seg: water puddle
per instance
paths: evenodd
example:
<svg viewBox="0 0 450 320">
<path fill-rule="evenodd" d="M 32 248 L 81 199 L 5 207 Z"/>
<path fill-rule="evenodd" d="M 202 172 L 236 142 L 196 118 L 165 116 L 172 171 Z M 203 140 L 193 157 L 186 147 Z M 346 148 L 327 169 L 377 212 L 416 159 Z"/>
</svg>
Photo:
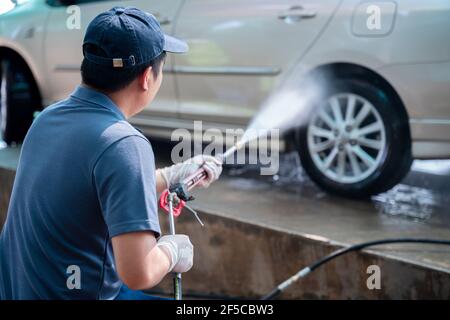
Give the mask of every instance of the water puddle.
<svg viewBox="0 0 450 320">
<path fill-rule="evenodd" d="M 432 215 L 436 206 L 438 205 L 438 201 L 437 197 L 434 193 L 427 189 L 407 185 L 403 184 L 399 184 L 392 189 L 384 193 L 372 197 L 372 200 L 379 212 L 383 214 L 411 219 L 417 221 L 421 221 L 428 220 Z"/>
<path fill-rule="evenodd" d="M 437 221 L 447 221 L 450 217 L 442 212 L 445 211 L 446 203 L 450 203 L 449 197 L 442 188 L 436 189 L 429 186 L 432 182 L 436 185 L 436 177 L 418 171 L 412 179 L 411 175 L 403 183 L 384 193 L 372 197 L 368 204 L 372 202 L 378 212 L 386 216 L 400 218 L 412 221 L 422 222 L 427 221 L 431 218 Z M 233 185 L 237 188 L 244 190 L 261 190 L 274 187 L 297 197 L 312 197 L 318 200 L 328 197 L 326 192 L 317 187 L 310 179 L 302 168 L 298 153 L 294 152 L 280 154 L 279 163 L 279 170 L 277 174 L 272 176 L 260 176 L 260 165 L 229 166 L 226 171 L 228 176 L 233 177 Z M 341 204 L 340 198 L 329 198 L 332 201 L 336 201 L 337 206 Z M 415 180 L 420 180 L 418 184 L 414 184 Z"/>
</svg>

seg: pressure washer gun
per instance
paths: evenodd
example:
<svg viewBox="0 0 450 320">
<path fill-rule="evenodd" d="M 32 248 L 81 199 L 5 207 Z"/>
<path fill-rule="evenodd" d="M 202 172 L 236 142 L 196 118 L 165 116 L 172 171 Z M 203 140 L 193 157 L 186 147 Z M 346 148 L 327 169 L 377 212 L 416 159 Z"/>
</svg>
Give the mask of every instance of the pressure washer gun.
<svg viewBox="0 0 450 320">
<path fill-rule="evenodd" d="M 173 185 L 162 192 L 159 200 L 159 204 L 162 209 L 168 213 L 170 234 L 175 235 L 175 223 L 174 218 L 179 216 L 184 208 L 188 209 L 194 216 L 203 228 L 204 225 L 196 211 L 186 204 L 186 202 L 194 200 L 194 198 L 190 193 L 190 191 L 208 176 L 206 172 L 201 166 L 198 170 L 181 182 Z M 175 300 L 182 300 L 182 294 L 181 273 L 176 273 L 174 277 L 174 296 Z M 243 146 L 243 143 L 238 143 L 229 149 L 219 157 L 223 160 Z"/>
<path fill-rule="evenodd" d="M 171 186 L 167 189 L 163 191 L 160 197 L 159 202 L 160 207 L 169 214 L 169 220 L 171 215 L 173 217 L 178 217 L 181 213 L 184 208 L 188 209 L 191 213 L 193 213 L 199 223 L 204 226 L 197 213 L 191 207 L 186 204 L 186 202 L 191 201 L 195 199 L 189 192 L 202 181 L 208 176 L 204 169 L 200 167 L 195 173 L 188 177 L 184 181 L 175 184 Z"/>
<path fill-rule="evenodd" d="M 201 167 L 190 176 L 186 178 L 182 182 L 174 184 L 167 189 L 163 191 L 160 197 L 159 205 L 162 209 L 168 213 L 170 212 L 169 200 L 172 198 L 168 196 L 171 194 L 173 195 L 172 204 L 172 216 L 178 217 L 181 213 L 183 208 L 186 207 L 196 218 L 203 227 L 204 225 L 199 218 L 198 214 L 190 207 L 186 203 L 186 202 L 194 200 L 194 196 L 190 195 L 190 191 L 196 187 L 200 182 L 207 178 L 207 174 L 205 170 Z M 224 153 L 218 156 L 222 159 L 222 161 L 235 152 L 243 146 L 243 142 L 238 142 Z"/>
<path fill-rule="evenodd" d="M 175 184 L 162 192 L 159 200 L 159 204 L 162 209 L 168 213 L 170 234 L 175 235 L 175 223 L 174 218 L 179 216 L 184 208 L 188 209 L 195 217 L 202 227 L 204 226 L 197 213 L 197 212 L 190 207 L 186 205 L 186 202 L 194 200 L 194 197 L 189 194 L 189 191 L 193 189 L 200 182 L 207 177 L 207 175 L 204 169 L 200 167 L 195 173 L 188 177 L 184 181 Z M 174 290 L 174 300 L 182 300 L 182 292 L 181 273 L 176 273 L 173 278 Z"/>
</svg>

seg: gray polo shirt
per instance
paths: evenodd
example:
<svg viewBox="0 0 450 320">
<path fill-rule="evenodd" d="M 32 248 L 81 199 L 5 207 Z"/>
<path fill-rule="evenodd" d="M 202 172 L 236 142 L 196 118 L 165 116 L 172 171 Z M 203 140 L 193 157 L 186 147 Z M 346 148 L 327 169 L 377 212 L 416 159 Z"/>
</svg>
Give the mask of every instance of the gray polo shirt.
<svg viewBox="0 0 450 320">
<path fill-rule="evenodd" d="M 0 299 L 114 299 L 122 286 L 115 269 L 111 238 L 120 234 L 136 231 L 151 230 L 159 237 L 160 229 L 158 221 L 154 155 L 149 141 L 126 121 L 120 110 L 107 96 L 89 88 L 79 86 L 69 98 L 45 109 L 34 122 L 24 141 L 15 180 L 6 222 L 0 238 Z"/>
</svg>

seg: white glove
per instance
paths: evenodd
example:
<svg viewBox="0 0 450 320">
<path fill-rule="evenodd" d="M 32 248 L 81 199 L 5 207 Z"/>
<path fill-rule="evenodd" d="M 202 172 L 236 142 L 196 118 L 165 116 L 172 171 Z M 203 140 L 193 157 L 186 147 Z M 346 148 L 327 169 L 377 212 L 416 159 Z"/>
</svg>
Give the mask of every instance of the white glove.
<svg viewBox="0 0 450 320">
<path fill-rule="evenodd" d="M 218 179 L 222 171 L 222 160 L 212 156 L 204 155 L 198 155 L 185 161 L 171 166 L 160 169 L 158 169 L 165 181 L 168 188 L 172 185 L 183 181 L 183 180 L 191 175 L 202 166 L 207 173 L 207 177 L 199 183 L 199 186 L 206 188 L 213 182 Z"/>
<path fill-rule="evenodd" d="M 189 239 L 188 235 L 178 234 L 176 235 L 167 235 L 160 237 L 157 243 L 158 247 L 163 250 L 169 258 L 171 262 L 169 272 L 174 271 L 172 272 L 181 273 L 189 271 L 193 265 L 193 246 Z"/>
</svg>

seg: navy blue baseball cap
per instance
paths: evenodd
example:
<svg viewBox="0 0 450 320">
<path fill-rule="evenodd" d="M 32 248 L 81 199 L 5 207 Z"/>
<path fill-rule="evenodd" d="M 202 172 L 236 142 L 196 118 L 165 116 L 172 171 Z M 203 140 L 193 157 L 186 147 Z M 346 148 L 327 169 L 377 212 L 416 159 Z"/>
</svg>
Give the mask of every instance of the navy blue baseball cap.
<svg viewBox="0 0 450 320">
<path fill-rule="evenodd" d="M 125 68 L 150 62 L 160 55 L 163 51 L 175 53 L 184 53 L 188 51 L 188 45 L 183 41 L 167 35 L 162 32 L 160 25 L 156 18 L 151 14 L 134 7 L 115 7 L 105 12 L 101 13 L 93 19 L 87 28 L 83 43 L 83 54 L 86 59 L 94 63 L 115 68 Z M 106 57 L 95 55 L 85 51 L 85 45 L 90 44 L 96 45 L 106 53 Z"/>
</svg>

